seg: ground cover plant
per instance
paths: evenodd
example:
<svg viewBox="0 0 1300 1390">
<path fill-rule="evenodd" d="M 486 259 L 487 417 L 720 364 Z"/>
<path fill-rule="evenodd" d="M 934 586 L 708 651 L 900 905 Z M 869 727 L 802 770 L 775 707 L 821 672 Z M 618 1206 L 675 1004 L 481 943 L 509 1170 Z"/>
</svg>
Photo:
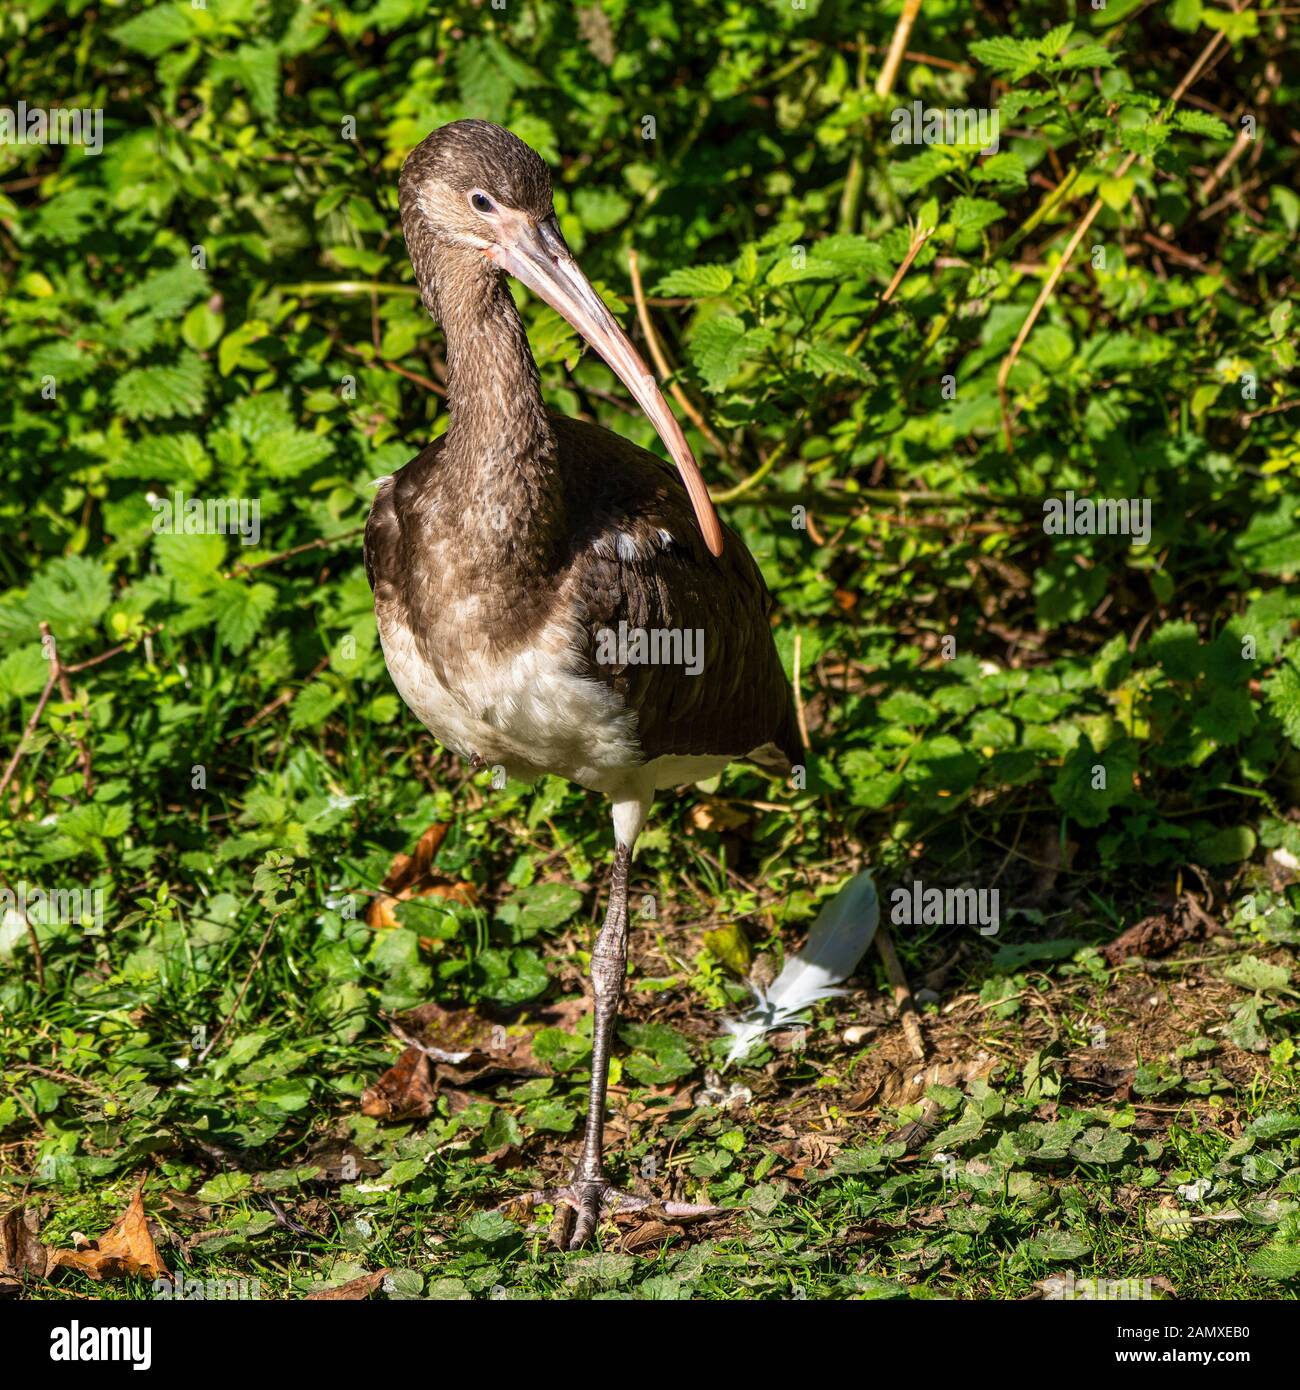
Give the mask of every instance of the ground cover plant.
<svg viewBox="0 0 1300 1390">
<path fill-rule="evenodd" d="M 15 0 L 0 13 L 1 107 L 102 111 L 101 144 L 0 141 L 0 1057 L 0 1290 L 43 1299 L 154 1297 L 162 1271 L 235 1297 L 1052 1298 L 1083 1280 L 1136 1281 L 1149 1297 L 1294 1298 L 1300 1269 L 1295 946 L 1300 937 L 1300 392 L 1296 389 L 1297 15 L 1267 3 L 951 4 L 570 4 L 98 3 Z M 551 165 L 563 233 L 613 310 L 659 365 L 725 518 L 742 533 L 777 601 L 776 641 L 799 695 L 808 778 L 785 785 L 744 766 L 660 800 L 634 866 L 630 975 L 610 1096 L 616 1181 L 725 1208 L 719 1220 L 680 1226 L 651 1211 L 609 1222 L 586 1252 L 553 1249 L 550 1208 L 498 1202 L 565 1178 L 582 1131 L 591 1026 L 583 982 L 610 866 L 604 805 L 558 779 L 503 785 L 439 749 L 397 698 L 379 652 L 359 541 L 374 482 L 446 427 L 443 343 L 416 295 L 396 213 L 400 161 L 436 125 L 469 115 L 507 124 Z M 721 1026 L 796 948 L 820 906 L 866 864 L 890 913 L 896 889 L 973 886 L 999 905 L 996 932 L 941 919 L 888 922 L 898 967 L 873 949 L 845 994 L 727 1067 Z M 557 313 L 518 295 L 549 404 L 653 446 L 651 428 Z M 925 113 L 983 113 L 959 139 Z"/>
</svg>

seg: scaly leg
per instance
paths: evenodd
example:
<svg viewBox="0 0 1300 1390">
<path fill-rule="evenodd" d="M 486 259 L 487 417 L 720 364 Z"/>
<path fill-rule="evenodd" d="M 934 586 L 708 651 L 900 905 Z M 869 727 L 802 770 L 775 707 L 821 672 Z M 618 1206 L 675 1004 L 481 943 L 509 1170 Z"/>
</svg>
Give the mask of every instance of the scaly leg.
<svg viewBox="0 0 1300 1390">
<path fill-rule="evenodd" d="M 609 1062 L 626 969 L 628 922 L 628 882 L 632 848 L 620 843 L 616 847 L 610 897 L 605 921 L 596 939 L 590 965 L 594 1011 L 590 1090 L 586 1134 L 573 1185 L 579 1197 L 578 1216 L 570 1248 L 577 1248 L 593 1235 L 608 1185 L 604 1177 L 602 1158 Z"/>
<path fill-rule="evenodd" d="M 533 1193 L 516 1200 L 530 1206 L 538 1201 L 567 1204 L 577 1213 L 569 1248 L 577 1249 L 591 1237 L 602 1214 L 611 1210 L 634 1211 L 657 1205 L 668 1217 L 683 1220 L 718 1214 L 718 1207 L 676 1202 L 659 1203 L 656 1199 L 624 1193 L 612 1187 L 604 1177 L 603 1142 L 610 1056 L 626 970 L 628 930 L 628 884 L 633 844 L 642 826 L 649 801 L 615 805 L 616 848 L 608 912 L 593 948 L 590 968 L 594 1009 L 592 1061 L 587 1124 L 582 1151 L 570 1186 Z"/>
</svg>

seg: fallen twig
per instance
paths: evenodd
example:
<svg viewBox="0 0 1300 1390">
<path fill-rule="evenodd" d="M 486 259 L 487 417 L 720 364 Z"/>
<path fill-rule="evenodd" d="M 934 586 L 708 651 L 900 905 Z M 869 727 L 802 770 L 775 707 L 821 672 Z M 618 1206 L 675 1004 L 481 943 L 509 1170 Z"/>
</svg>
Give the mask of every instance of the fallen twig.
<svg viewBox="0 0 1300 1390">
<path fill-rule="evenodd" d="M 926 1048 L 918 1013 L 910 987 L 899 961 L 888 929 L 882 924 L 876 930 L 875 941 L 893 992 L 895 1003 L 899 1010 L 902 1026 L 912 1054 L 919 1060 L 925 1060 Z"/>
</svg>

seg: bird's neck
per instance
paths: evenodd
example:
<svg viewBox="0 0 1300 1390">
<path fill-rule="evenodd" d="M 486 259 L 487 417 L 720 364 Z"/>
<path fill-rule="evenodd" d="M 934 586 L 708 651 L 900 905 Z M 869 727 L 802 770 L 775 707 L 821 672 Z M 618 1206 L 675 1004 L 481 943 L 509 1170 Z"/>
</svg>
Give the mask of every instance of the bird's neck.
<svg viewBox="0 0 1300 1390">
<path fill-rule="evenodd" d="M 420 281 L 425 303 L 443 327 L 447 352 L 447 398 L 450 418 L 442 457 L 464 508 L 461 528 L 467 549 L 497 569 L 512 563 L 534 570 L 553 565 L 560 550 L 565 521 L 563 491 L 557 465 L 555 437 L 542 400 L 539 377 L 523 325 L 502 275 L 476 251 L 440 248 L 432 277 Z"/>
</svg>

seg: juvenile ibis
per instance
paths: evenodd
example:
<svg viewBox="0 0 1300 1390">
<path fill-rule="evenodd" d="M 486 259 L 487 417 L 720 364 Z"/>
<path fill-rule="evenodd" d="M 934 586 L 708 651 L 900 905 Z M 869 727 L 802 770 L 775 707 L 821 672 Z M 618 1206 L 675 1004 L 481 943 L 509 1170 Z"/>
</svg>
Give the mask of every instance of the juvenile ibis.
<svg viewBox="0 0 1300 1390">
<path fill-rule="evenodd" d="M 737 535 L 720 524 L 687 441 L 649 371 L 572 257 L 556 221 L 548 169 L 534 151 L 499 125 L 464 119 L 434 130 L 407 157 L 400 175 L 400 219 L 423 302 L 445 333 L 449 422 L 444 434 L 377 489 L 365 535 L 365 558 L 387 670 L 404 701 L 438 740 L 476 766 L 491 765 L 525 781 L 553 773 L 610 798 L 615 840 L 610 903 L 590 957 L 594 1015 L 589 1107 L 585 1137 L 571 1185 L 544 1194 L 575 1209 L 571 1249 L 590 1238 L 604 1210 L 642 1208 L 650 1199 L 617 1192 L 606 1179 L 602 1150 L 609 1057 L 627 960 L 629 863 L 656 791 L 709 777 L 740 757 L 778 775 L 800 759 L 791 691 L 773 643 L 769 617 L 772 601 L 754 561 Z M 502 273 L 510 274 L 564 317 L 616 373 L 654 426 L 678 470 L 618 434 L 547 411 L 524 329 Z M 712 1209 L 669 1202 L 669 1214 L 684 1217 Z"/>
</svg>

